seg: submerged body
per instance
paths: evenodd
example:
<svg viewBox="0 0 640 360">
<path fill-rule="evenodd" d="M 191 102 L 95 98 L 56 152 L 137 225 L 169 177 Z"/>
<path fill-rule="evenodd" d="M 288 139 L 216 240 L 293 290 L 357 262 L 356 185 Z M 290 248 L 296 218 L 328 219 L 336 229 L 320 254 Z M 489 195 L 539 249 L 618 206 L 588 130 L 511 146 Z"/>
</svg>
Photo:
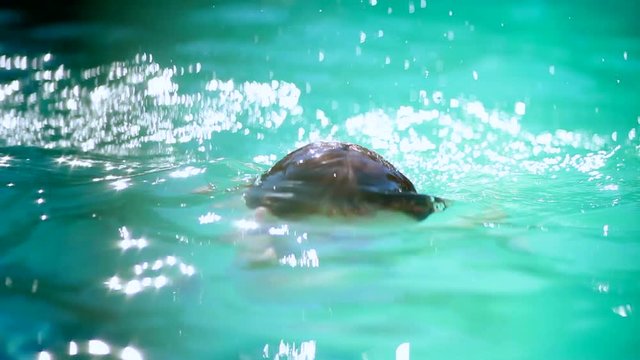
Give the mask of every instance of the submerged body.
<svg viewBox="0 0 640 360">
<path fill-rule="evenodd" d="M 296 217 L 313 214 L 352 216 L 373 214 L 376 210 L 390 210 L 404 213 L 418 220 L 424 219 L 435 211 L 440 211 L 446 208 L 445 200 L 428 195 L 418 194 L 412 182 L 380 155 L 359 145 L 336 142 L 320 142 L 309 144 L 292 152 L 279 161 L 250 187 L 245 194 L 245 201 L 249 208 L 265 208 L 275 215 L 283 217 Z"/>
</svg>

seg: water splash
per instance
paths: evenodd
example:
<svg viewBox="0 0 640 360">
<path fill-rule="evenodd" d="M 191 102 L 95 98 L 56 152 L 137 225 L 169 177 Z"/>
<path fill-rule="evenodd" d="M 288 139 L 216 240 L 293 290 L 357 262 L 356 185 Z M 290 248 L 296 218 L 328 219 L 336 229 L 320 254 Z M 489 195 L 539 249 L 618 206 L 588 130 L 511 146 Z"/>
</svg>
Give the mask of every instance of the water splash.
<svg viewBox="0 0 640 360">
<path fill-rule="evenodd" d="M 298 347 L 295 342 L 291 343 L 281 340 L 277 348 L 277 352 L 271 358 L 270 353 L 269 344 L 266 344 L 263 349 L 263 358 L 278 360 L 282 360 L 286 359 L 293 360 L 314 360 L 316 357 L 316 340 L 305 341 L 301 342 Z"/>
<path fill-rule="evenodd" d="M 153 61 L 152 54 L 138 54 L 133 59 L 73 72 L 62 64 L 57 64 L 50 53 L 36 57 L 0 55 L 0 71 L 10 71 L 19 78 L 0 84 L 0 145 L 9 146 L 19 145 L 49 148 L 67 148 L 110 154 L 127 154 L 144 147 L 146 153 L 169 154 L 175 149 L 171 145 L 189 143 L 198 146 L 198 151 L 207 151 L 207 143 L 216 133 L 225 132 L 250 134 L 256 129 L 276 129 L 287 119 L 302 114 L 302 108 L 297 104 L 301 92 L 294 84 L 274 80 L 268 83 L 250 82 L 236 83 L 232 80 L 220 80 L 204 74 L 199 63 L 183 66 L 163 67 Z M 210 80 L 203 86 L 192 91 L 184 90 L 194 78 L 200 81 L 208 76 Z M 255 137 L 265 136 L 256 131 Z"/>
<path fill-rule="evenodd" d="M 609 171 L 619 153 L 638 147 L 634 128 L 624 132 L 629 135 L 615 138 L 604 134 L 596 134 L 580 130 L 558 129 L 537 133 L 529 131 L 523 125 L 523 117 L 526 112 L 526 103 L 519 101 L 513 104 L 513 112 L 487 109 L 482 102 L 461 97 L 448 99 L 439 91 L 433 92 L 431 99 L 424 90 L 419 93 L 420 106 L 401 106 L 396 109 L 374 109 L 353 115 L 343 122 L 330 119 L 320 110 L 315 113 L 319 123 L 311 123 L 309 127 L 300 130 L 296 147 L 312 141 L 349 139 L 380 152 L 419 183 L 426 184 L 430 187 L 446 184 L 447 191 L 468 187 L 471 183 L 476 190 L 479 184 L 497 184 L 501 181 L 511 181 L 519 176 L 535 176 L 555 178 L 560 172 L 568 171 L 580 174 L 587 181 L 604 180 L 615 181 Z M 610 183 L 601 185 L 602 190 L 611 188 Z"/>
</svg>

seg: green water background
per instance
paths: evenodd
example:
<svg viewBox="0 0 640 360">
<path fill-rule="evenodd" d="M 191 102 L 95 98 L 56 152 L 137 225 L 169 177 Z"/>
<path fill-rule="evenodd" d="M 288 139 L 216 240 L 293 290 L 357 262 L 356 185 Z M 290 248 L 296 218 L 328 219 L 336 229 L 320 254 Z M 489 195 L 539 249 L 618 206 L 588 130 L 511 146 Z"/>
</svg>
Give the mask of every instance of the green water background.
<svg viewBox="0 0 640 360">
<path fill-rule="evenodd" d="M 147 358 L 261 358 L 265 357 L 335 359 L 389 359 L 401 343 L 411 343 L 411 359 L 638 358 L 639 239 L 638 110 L 640 32 L 636 26 L 637 2 L 463 2 L 367 2 L 77 2 L 62 10 L 51 4 L 33 11 L 35 3 L 2 10 L 2 89 L 0 137 L 0 200 L 5 210 L 0 221 L 0 306 L 0 358 L 35 358 L 41 351 L 63 359 L 72 340 L 85 355 L 90 339 L 99 339 L 111 345 L 114 359 L 125 346 L 132 346 Z M 239 231 L 236 221 L 252 217 L 234 188 L 253 178 L 288 151 L 315 138 L 358 142 L 381 152 L 415 181 L 417 189 L 460 201 L 450 212 L 419 225 L 393 222 L 348 226 L 289 223 L 286 236 L 273 236 L 283 254 L 317 249 L 321 266 L 249 267 L 243 257 L 243 245 L 256 239 Z M 115 276 L 126 282 L 162 274 L 170 283 L 128 295 L 105 284 Z M 481 212 L 506 213 L 507 219 L 451 228 L 448 223 Z M 121 241 L 143 238 L 149 243 L 144 249 L 121 249 Z M 191 190 L 211 183 L 219 190 L 208 196 L 192 194 Z"/>
</svg>

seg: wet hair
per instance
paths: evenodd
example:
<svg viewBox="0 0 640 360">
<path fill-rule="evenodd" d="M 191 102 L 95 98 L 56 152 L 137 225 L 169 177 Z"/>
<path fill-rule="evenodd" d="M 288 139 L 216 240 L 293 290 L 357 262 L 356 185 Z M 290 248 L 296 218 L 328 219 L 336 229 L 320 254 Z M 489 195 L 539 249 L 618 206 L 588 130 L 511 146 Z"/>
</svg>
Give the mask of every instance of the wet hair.
<svg viewBox="0 0 640 360">
<path fill-rule="evenodd" d="M 366 215 L 380 209 L 403 212 L 418 220 L 424 219 L 432 213 L 444 209 L 447 205 L 443 199 L 417 193 L 413 183 L 390 163 L 376 153 L 359 145 L 334 142 L 321 142 L 307 145 L 292 152 L 279 161 L 253 184 L 245 194 L 246 205 L 251 208 L 264 207 L 279 217 L 296 217 L 313 214 L 352 216 Z"/>
</svg>

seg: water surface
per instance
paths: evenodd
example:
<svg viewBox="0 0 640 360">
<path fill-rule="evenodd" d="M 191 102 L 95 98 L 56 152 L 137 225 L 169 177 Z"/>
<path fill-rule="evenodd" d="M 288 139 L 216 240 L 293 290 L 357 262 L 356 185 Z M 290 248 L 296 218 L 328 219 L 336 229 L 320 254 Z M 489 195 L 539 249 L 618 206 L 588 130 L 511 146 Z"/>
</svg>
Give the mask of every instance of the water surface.
<svg viewBox="0 0 640 360">
<path fill-rule="evenodd" d="M 640 238 L 638 109 L 640 34 L 636 25 L 637 3 L 599 3 L 496 2 L 483 8 L 472 2 L 378 1 L 362 2 L 198 2 L 149 5 L 141 2 L 71 3 L 67 8 L 19 6 L 0 10 L 0 224 L 0 358 L 53 359 L 92 355 L 118 359 L 392 359 L 637 358 Z M 412 179 L 419 191 L 456 200 L 455 206 L 420 223 L 382 216 L 348 223 L 331 219 L 275 220 L 257 227 L 242 200 L 242 188 L 289 151 L 316 139 L 355 142 L 379 152 Z M 265 266 L 251 261 L 252 253 L 273 245 L 280 262 Z M 209 185 L 214 190 L 206 194 L 193 192 Z"/>
</svg>

